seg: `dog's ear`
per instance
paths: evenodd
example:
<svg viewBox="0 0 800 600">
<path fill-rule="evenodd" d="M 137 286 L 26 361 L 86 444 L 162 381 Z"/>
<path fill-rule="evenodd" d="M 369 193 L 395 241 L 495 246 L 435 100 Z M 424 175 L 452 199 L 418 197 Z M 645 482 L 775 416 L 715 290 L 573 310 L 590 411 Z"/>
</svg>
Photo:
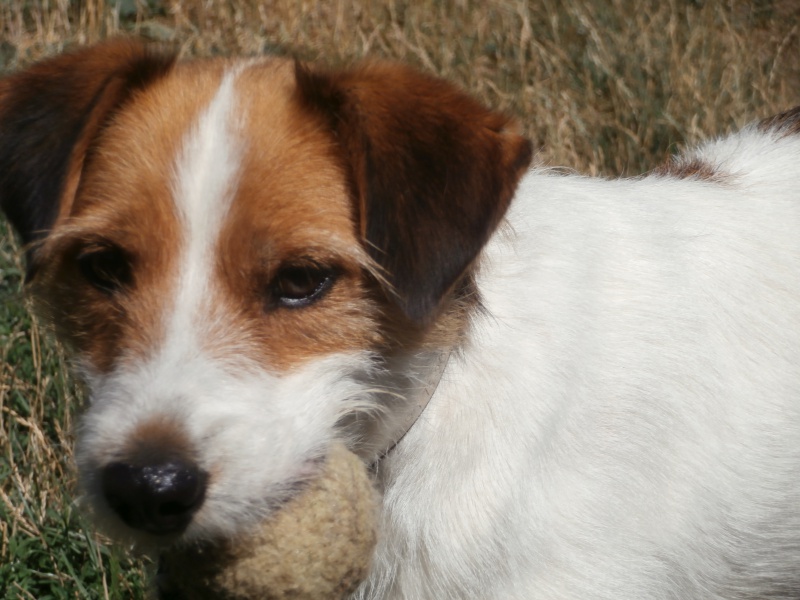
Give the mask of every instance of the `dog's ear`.
<svg viewBox="0 0 800 600">
<path fill-rule="evenodd" d="M 516 132 L 512 119 L 487 109 L 448 82 L 396 64 L 373 63 L 336 73 L 315 72 L 298 63 L 296 72 L 301 104 L 325 117 L 342 149 L 356 198 L 361 237 L 371 257 L 383 268 L 401 309 L 414 322 L 423 326 L 434 317 L 441 301 L 474 260 L 505 213 L 521 177 L 532 159 L 531 143 Z"/>
<path fill-rule="evenodd" d="M 113 114 L 134 92 L 169 70 L 174 61 L 172 57 L 153 53 L 141 44 L 132 40 L 118 39 L 46 60 L 0 81 L 0 206 L 28 249 L 28 277 L 35 271 L 35 248 L 30 244 L 45 237 L 59 215 L 68 209 L 78 185 L 84 158 L 94 139 Z"/>
</svg>

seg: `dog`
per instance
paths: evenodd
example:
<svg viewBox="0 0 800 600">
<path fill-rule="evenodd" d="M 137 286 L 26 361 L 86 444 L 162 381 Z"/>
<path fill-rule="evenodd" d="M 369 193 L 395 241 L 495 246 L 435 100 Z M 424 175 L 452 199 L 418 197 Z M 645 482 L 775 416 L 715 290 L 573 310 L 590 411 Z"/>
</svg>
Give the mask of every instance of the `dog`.
<svg viewBox="0 0 800 600">
<path fill-rule="evenodd" d="M 332 71 L 281 58 L 178 60 L 128 40 L 115 40 L 45 60 L 0 82 L 0 204 L 25 246 L 29 294 L 69 350 L 88 396 L 75 450 L 83 495 L 99 526 L 121 541 L 147 547 L 232 535 L 263 519 L 314 473 L 332 440 L 344 440 L 372 468 L 382 494 L 380 542 L 356 599 L 800 599 L 800 110 L 796 109 L 700 146 L 641 178 L 613 180 L 583 177 L 536 165 L 532 147 L 512 118 L 487 109 L 450 83 L 397 64 L 373 62 Z"/>
</svg>

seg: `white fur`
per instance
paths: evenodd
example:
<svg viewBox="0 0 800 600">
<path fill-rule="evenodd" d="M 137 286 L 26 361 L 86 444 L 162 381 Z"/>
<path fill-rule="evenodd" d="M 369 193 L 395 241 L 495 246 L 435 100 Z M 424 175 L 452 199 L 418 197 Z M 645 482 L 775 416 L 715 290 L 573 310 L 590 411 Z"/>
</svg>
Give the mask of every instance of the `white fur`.
<svg viewBox="0 0 800 600">
<path fill-rule="evenodd" d="M 181 356 L 193 352 L 204 342 L 203 337 L 212 321 L 211 283 L 214 264 L 214 251 L 220 228 L 236 190 L 236 180 L 241 153 L 242 137 L 233 118 L 236 110 L 235 78 L 236 70 L 225 74 L 215 96 L 183 143 L 182 151 L 177 161 L 173 195 L 183 229 L 182 251 L 178 275 L 177 291 L 174 295 L 172 310 L 165 323 L 166 335 L 160 356 L 153 358 L 158 363 L 179 362 Z"/>
<path fill-rule="evenodd" d="M 198 354 L 166 362 L 153 361 L 117 370 L 111 375 L 93 380 L 92 395 L 96 401 L 84 419 L 78 461 L 95 509 L 105 529 L 122 538 L 132 537 L 132 532 L 121 526 L 102 500 L 99 482 L 93 479 L 99 475 L 100 467 L 114 459 L 114 453 L 138 425 L 154 417 L 173 422 L 197 444 L 199 467 L 211 474 L 206 500 L 185 534 L 187 539 L 213 537 L 248 526 L 287 496 L 292 486 L 314 472 L 314 461 L 324 454 L 339 418 L 362 408 L 366 395 L 360 382 L 367 374 L 368 357 L 340 355 L 314 362 L 284 377 L 271 376 L 264 368 L 241 359 L 233 365 Z M 155 540 L 144 535 L 135 541 L 146 544 Z"/>
<path fill-rule="evenodd" d="M 453 357 L 437 392 L 420 420 L 379 468 L 385 490 L 383 531 L 372 575 L 356 597 L 397 600 L 475 598 L 487 599 L 800 598 L 800 176 L 800 138 L 765 134 L 752 128 L 702 147 L 695 154 L 730 176 L 719 182 L 661 177 L 607 181 L 534 170 L 523 181 L 506 222 L 483 253 L 478 284 L 486 310 L 474 324 L 467 347 Z"/>
</svg>

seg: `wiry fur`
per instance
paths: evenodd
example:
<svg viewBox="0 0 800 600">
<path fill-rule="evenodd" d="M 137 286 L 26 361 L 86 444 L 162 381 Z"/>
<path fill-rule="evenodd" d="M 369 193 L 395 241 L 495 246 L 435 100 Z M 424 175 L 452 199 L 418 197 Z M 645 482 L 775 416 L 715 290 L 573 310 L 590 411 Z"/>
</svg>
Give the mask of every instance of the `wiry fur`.
<svg viewBox="0 0 800 600">
<path fill-rule="evenodd" d="M 382 526 L 370 576 L 355 595 L 355 600 L 485 599 L 800 598 L 800 197 L 796 111 L 691 150 L 646 177 L 626 180 L 591 179 L 535 168 L 522 176 L 532 151 L 508 118 L 485 110 L 452 86 L 396 65 L 370 65 L 338 73 L 319 72 L 278 60 L 189 64 L 145 60 L 147 78 L 125 83 L 142 56 L 124 44 L 117 67 L 88 49 L 0 83 L 0 139 L 31 138 L 38 154 L 20 159 L 0 152 L 0 203 L 25 240 L 37 240 L 31 289 L 72 349 L 92 402 L 81 424 L 78 458 L 88 502 L 108 532 L 143 544 L 172 542 L 126 528 L 105 502 L 98 473 L 112 461 L 174 455 L 195 462 L 209 475 L 206 498 L 180 539 L 198 539 L 247 530 L 312 474 L 331 440 L 343 437 L 373 465 L 383 494 Z M 276 308 L 269 291 L 282 266 L 300 259 L 332 267 L 337 279 L 325 296 L 305 309 Z M 132 273 L 117 290 L 94 290 L 77 265 L 81 255 L 98 247 L 120 247 Z M 101 65 L 85 99 L 63 105 L 44 94 L 44 124 L 26 112 L 26 100 L 56 76 L 58 94 L 84 60 Z M 46 143 L 53 122 L 70 131 L 71 152 Z M 432 386 L 437 390 L 407 434 L 417 405 Z M 437 387 L 430 385 L 442 356 L 450 356 Z M 85 116 L 90 132 L 75 131 L 75 112 Z M 56 181 L 35 165 L 55 165 Z"/>
</svg>

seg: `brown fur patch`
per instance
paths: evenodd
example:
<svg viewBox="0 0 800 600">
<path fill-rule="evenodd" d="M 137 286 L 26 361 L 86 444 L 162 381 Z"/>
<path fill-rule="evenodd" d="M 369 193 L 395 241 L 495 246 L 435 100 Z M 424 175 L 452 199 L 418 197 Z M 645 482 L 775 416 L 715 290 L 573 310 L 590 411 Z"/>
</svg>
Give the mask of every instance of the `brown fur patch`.
<svg viewBox="0 0 800 600">
<path fill-rule="evenodd" d="M 785 136 L 800 134 L 800 106 L 798 106 L 761 121 L 757 126 L 759 130 L 765 133 L 770 132 L 775 132 Z"/>
<path fill-rule="evenodd" d="M 139 90 L 166 74 L 172 67 L 173 57 L 154 54 L 138 43 L 130 40 L 113 40 L 102 44 L 52 58 L 0 81 L 0 205 L 26 245 L 42 239 L 59 215 L 67 211 L 82 170 L 83 159 L 95 136 L 121 106 Z M 29 251 L 28 262 L 29 277 L 35 269 L 35 253 Z"/>
<path fill-rule="evenodd" d="M 132 465 L 162 464 L 170 460 L 178 460 L 190 463 L 196 462 L 196 450 L 192 445 L 189 437 L 179 422 L 173 418 L 164 416 L 157 416 L 139 423 L 126 438 L 119 454 L 113 460 Z"/>
<path fill-rule="evenodd" d="M 365 294 L 363 273 L 369 261 L 357 238 L 352 204 L 346 179 L 337 159 L 337 146 L 316 121 L 299 111 L 294 101 L 294 74 L 291 61 L 271 60 L 251 66 L 240 74 L 236 85 L 247 143 L 235 197 L 218 242 L 216 275 L 221 283 L 221 297 L 215 301 L 222 324 L 234 319 L 237 323 L 209 337 L 223 354 L 244 343 L 257 349 L 261 363 L 282 371 L 314 357 L 338 352 L 377 348 L 381 341 L 375 319 L 376 305 Z M 307 261 L 331 268 L 336 274 L 335 284 L 319 301 L 302 309 L 270 305 L 270 286 L 281 267 Z M 233 331 L 238 339 L 230 339 Z"/>
<path fill-rule="evenodd" d="M 243 152 L 234 195 L 216 242 L 213 278 L 202 303 L 202 349 L 217 357 L 245 356 L 271 370 L 284 371 L 316 357 L 347 351 L 370 350 L 384 353 L 411 346 L 449 347 L 459 340 L 478 301 L 468 270 L 504 213 L 530 157 L 530 144 L 514 132 L 510 119 L 486 110 L 449 84 L 395 65 L 366 67 L 334 75 L 313 75 L 280 58 L 246 63 L 236 75 L 236 117 L 231 125 Z M 106 372 L 119 360 L 146 359 L 160 346 L 176 295 L 184 230 L 173 199 L 176 161 L 184 138 L 217 91 L 228 61 L 200 61 L 182 64 L 132 97 L 92 140 L 75 185 L 75 197 L 42 247 L 44 269 L 33 288 L 59 328 L 60 335 L 94 368 Z M 335 275 L 335 282 L 318 301 L 298 309 L 274 304 L 269 297 L 278 271 L 299 262 L 324 266 Z M 131 280 L 111 294 L 95 288 L 81 274 L 76 257 L 92 246 L 119 248 L 130 265 Z M 319 97 L 337 105 L 335 114 Z"/>
<path fill-rule="evenodd" d="M 394 297 L 411 323 L 421 326 L 432 322 L 441 307 L 441 302 L 467 270 L 507 210 L 519 180 L 532 160 L 531 143 L 516 132 L 516 123 L 502 114 L 491 112 L 451 84 L 400 65 L 384 63 L 370 63 L 334 74 L 297 67 L 299 99 L 309 112 L 322 117 L 341 146 L 356 205 L 360 235 L 371 258 L 382 267 L 388 284 L 387 293 Z"/>
<path fill-rule="evenodd" d="M 105 372 L 123 352 L 129 358 L 148 356 L 158 346 L 163 335 L 162 316 L 170 306 L 181 233 L 172 195 L 174 165 L 183 137 L 218 86 L 223 67 L 221 62 L 199 69 L 191 63 L 181 67 L 132 99 L 99 136 L 86 159 L 85 171 L 70 209 L 61 219 L 55 233 L 41 248 L 44 266 L 32 289 L 40 304 L 55 323 L 60 336 L 97 369 Z M 131 265 L 132 282 L 112 295 L 92 287 L 80 273 L 76 260 L 83 249 L 92 245 L 110 246 L 123 250 Z"/>
<path fill-rule="evenodd" d="M 681 179 L 693 179 L 715 183 L 719 183 L 725 180 L 726 175 L 716 170 L 713 166 L 698 159 L 683 160 L 679 158 L 674 159 L 652 171 L 652 175 Z"/>
</svg>

